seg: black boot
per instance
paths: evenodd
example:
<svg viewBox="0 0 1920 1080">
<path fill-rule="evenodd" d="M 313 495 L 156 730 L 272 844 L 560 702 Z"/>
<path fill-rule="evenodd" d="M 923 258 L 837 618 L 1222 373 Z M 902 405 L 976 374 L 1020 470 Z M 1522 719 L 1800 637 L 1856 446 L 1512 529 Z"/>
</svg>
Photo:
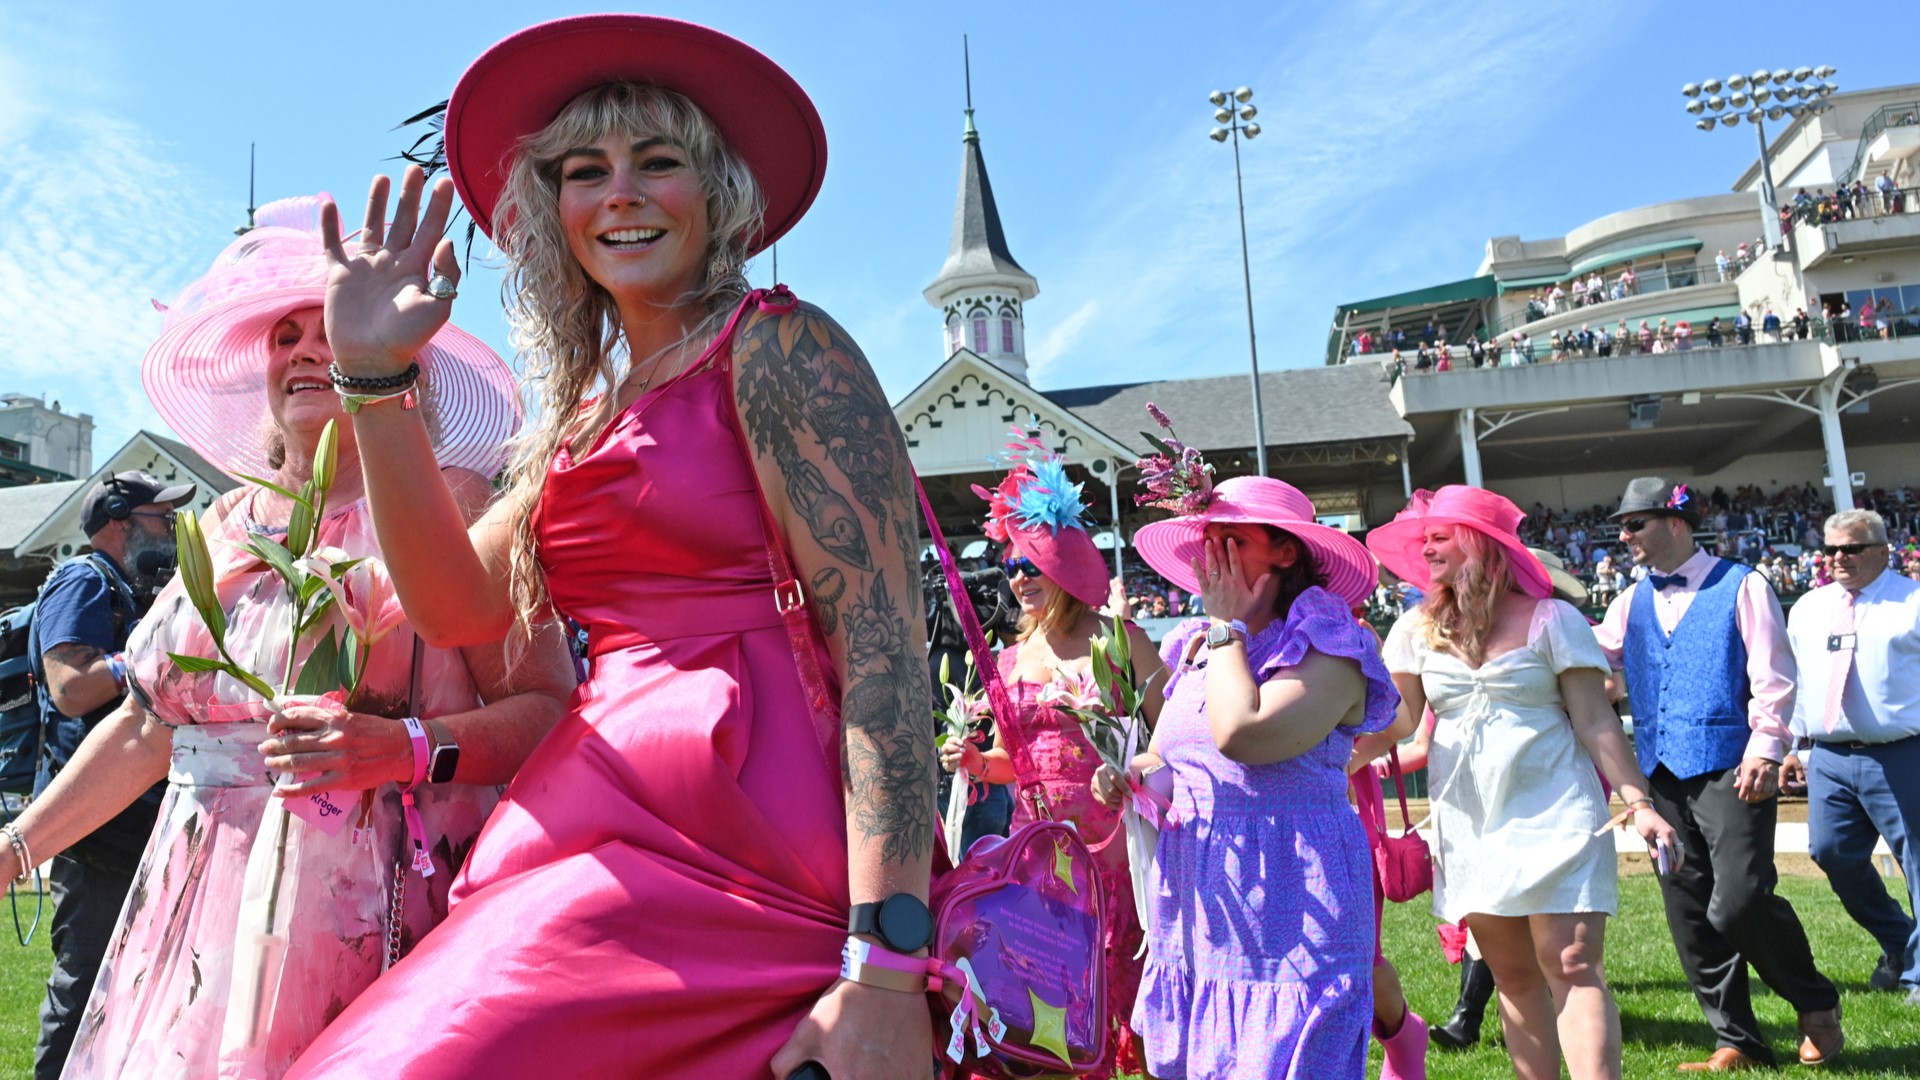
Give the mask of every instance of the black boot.
<svg viewBox="0 0 1920 1080">
<path fill-rule="evenodd" d="M 1482 960 L 1464 956 L 1461 965 L 1462 971 L 1460 995 L 1452 1016 L 1446 1023 L 1433 1025 L 1430 1029 L 1430 1039 L 1434 1044 L 1451 1049 L 1465 1049 L 1479 1042 L 1485 1011 L 1495 989 L 1495 982 L 1489 966 Z"/>
</svg>

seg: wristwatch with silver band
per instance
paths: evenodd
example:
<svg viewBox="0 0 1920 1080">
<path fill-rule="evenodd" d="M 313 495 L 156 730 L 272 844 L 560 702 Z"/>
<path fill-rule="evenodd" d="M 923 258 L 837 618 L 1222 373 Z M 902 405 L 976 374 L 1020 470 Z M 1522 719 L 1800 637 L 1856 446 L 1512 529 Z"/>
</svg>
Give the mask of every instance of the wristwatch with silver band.
<svg viewBox="0 0 1920 1080">
<path fill-rule="evenodd" d="M 1208 648 L 1218 648 L 1236 642 L 1244 644 L 1249 636 L 1246 624 L 1238 619 L 1224 622 L 1216 621 L 1209 626 L 1205 638 Z"/>
</svg>

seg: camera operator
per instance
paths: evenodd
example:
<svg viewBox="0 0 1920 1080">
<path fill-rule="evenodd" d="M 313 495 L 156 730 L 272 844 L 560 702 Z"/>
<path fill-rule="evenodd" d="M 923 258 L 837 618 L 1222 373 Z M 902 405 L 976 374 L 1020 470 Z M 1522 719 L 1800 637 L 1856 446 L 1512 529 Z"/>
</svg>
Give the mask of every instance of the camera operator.
<svg viewBox="0 0 1920 1080">
<path fill-rule="evenodd" d="M 117 707 L 128 689 L 122 653 L 136 621 L 154 599 L 153 579 L 166 577 L 175 560 L 173 511 L 195 496 L 195 484 L 167 486 L 145 472 L 127 471 L 110 477 L 87 492 L 81 520 L 94 551 L 58 566 L 40 592 L 30 629 L 29 650 L 35 661 L 45 754 L 36 794 L 67 764 L 88 732 Z M 50 861 L 48 880 L 54 910 L 50 938 L 55 959 L 43 1005 L 35 1068 L 36 1080 L 52 1080 L 60 1074 L 113 929 L 156 820 L 164 781 L 106 824 Z"/>
<path fill-rule="evenodd" d="M 969 692 L 978 691 L 982 684 L 978 671 L 968 667 L 968 646 L 939 562 L 930 556 L 923 560 L 923 595 L 928 621 L 930 677 L 936 687 L 935 703 L 942 706 L 947 699 L 939 681 L 943 660 L 947 663 L 949 679 Z M 1019 610 L 1004 572 L 997 565 L 959 573 L 983 632 L 1002 644 L 1017 630 Z M 961 851 L 951 853 L 956 863 L 981 836 L 1007 834 L 1014 805 L 1011 785 L 989 785 L 983 797 L 968 807 L 963 826 Z M 939 777 L 938 805 L 945 806 L 955 774 L 942 771 Z M 982 727 L 987 746 L 992 745 L 993 727 L 990 715 Z M 993 662 L 989 656 L 978 662 Z"/>
</svg>

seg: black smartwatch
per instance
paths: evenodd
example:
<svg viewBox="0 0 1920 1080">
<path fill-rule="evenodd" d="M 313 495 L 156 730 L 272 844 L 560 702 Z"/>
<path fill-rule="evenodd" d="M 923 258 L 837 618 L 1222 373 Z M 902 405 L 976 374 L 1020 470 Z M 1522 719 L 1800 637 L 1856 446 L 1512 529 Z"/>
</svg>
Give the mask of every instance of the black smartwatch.
<svg viewBox="0 0 1920 1080">
<path fill-rule="evenodd" d="M 430 735 L 431 747 L 429 754 L 427 779 L 430 783 L 443 784 L 452 782 L 458 767 L 461 747 L 452 738 L 447 728 L 437 720 L 422 720 Z"/>
<path fill-rule="evenodd" d="M 909 954 L 927 946 L 931 940 L 933 928 L 932 916 L 925 903 L 912 894 L 899 893 L 879 902 L 856 904 L 851 908 L 848 925 L 848 934 L 868 934 L 878 936 L 887 948 L 897 953 Z"/>
</svg>

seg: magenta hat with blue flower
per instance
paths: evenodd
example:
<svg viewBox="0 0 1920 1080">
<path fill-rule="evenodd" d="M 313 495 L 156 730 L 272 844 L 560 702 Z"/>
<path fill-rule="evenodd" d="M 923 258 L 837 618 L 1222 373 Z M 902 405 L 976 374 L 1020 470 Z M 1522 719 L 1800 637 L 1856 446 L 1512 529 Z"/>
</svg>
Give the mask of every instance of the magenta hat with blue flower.
<svg viewBox="0 0 1920 1080">
<path fill-rule="evenodd" d="M 1003 458 L 1012 467 L 993 490 L 974 484 L 973 491 L 989 503 L 989 514 L 983 529 L 994 542 L 1008 544 L 1035 564 L 1042 574 L 1076 598 L 1098 609 L 1108 601 L 1110 588 L 1109 566 L 1091 539 L 1080 485 L 1067 478 L 1065 458 L 1048 450 L 1042 440 L 1015 429 L 1016 440 L 1009 444 Z"/>
</svg>

